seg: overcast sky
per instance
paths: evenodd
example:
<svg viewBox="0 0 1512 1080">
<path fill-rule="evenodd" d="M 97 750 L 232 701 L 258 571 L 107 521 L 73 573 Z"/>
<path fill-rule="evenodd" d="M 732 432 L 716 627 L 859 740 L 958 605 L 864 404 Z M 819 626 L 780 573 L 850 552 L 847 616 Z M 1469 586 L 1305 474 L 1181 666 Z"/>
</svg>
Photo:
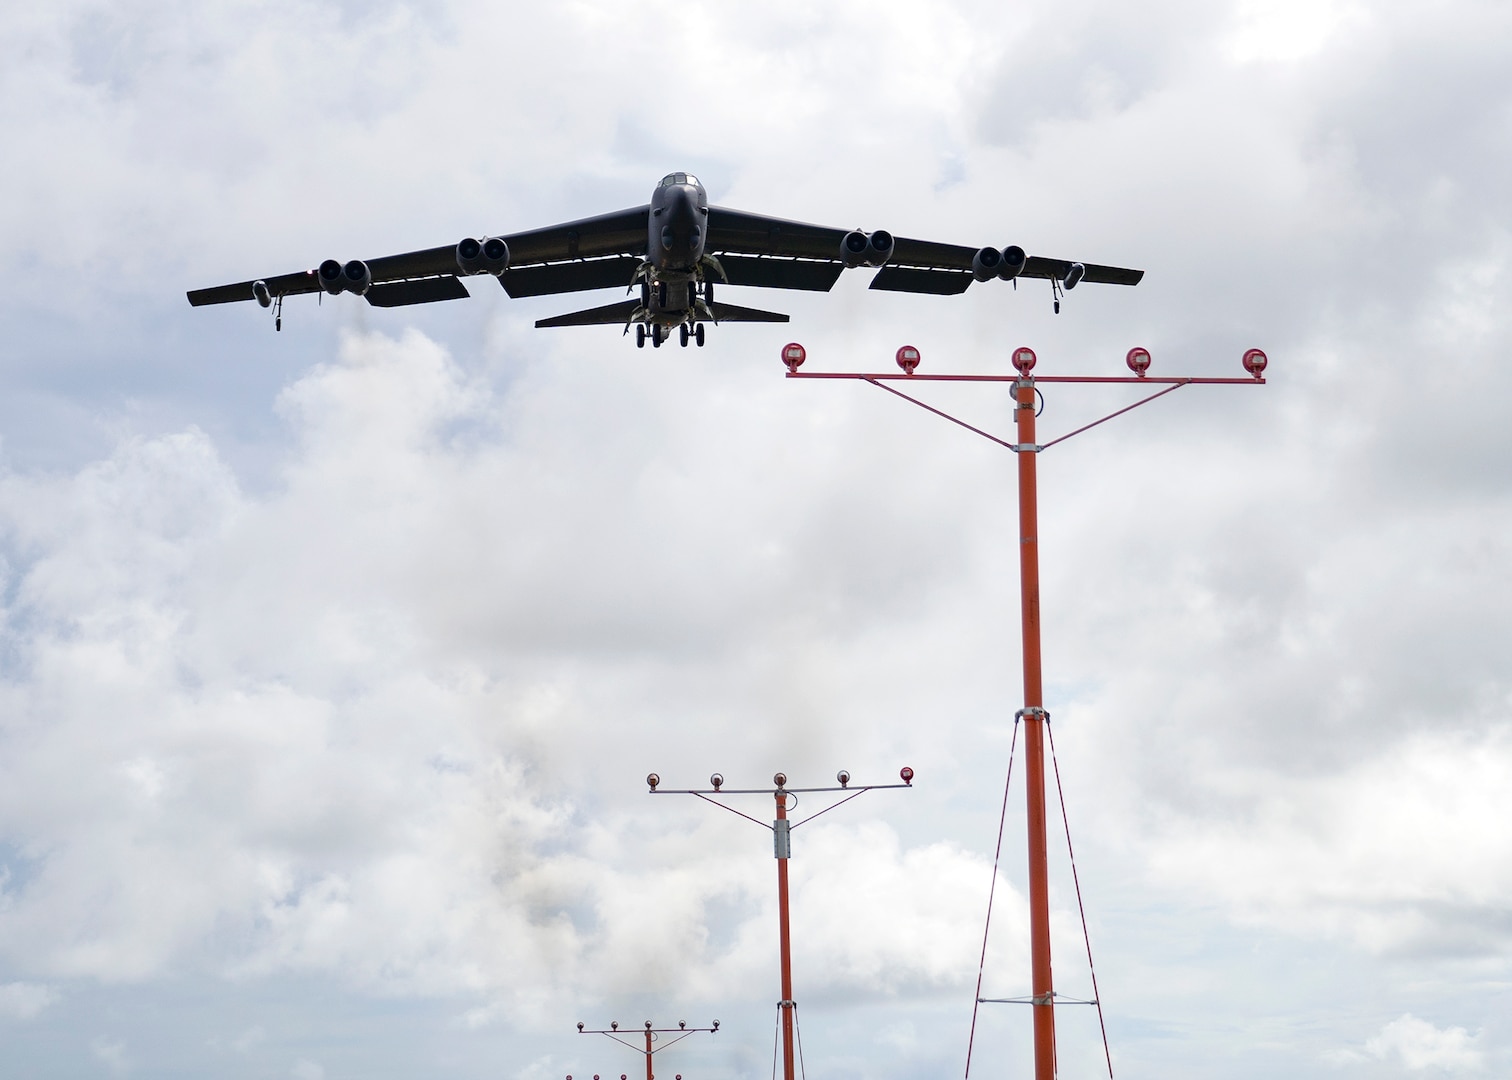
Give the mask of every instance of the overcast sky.
<svg viewBox="0 0 1512 1080">
<path fill-rule="evenodd" d="M 1014 460 L 1006 451 L 863 384 L 784 381 L 778 347 L 803 341 L 813 370 L 886 370 L 899 344 L 919 346 L 925 371 L 1006 372 L 1013 346 L 1036 348 L 1042 374 L 1119 374 L 1130 345 L 1150 348 L 1156 374 L 1239 375 L 1244 348 L 1269 351 L 1267 387 L 1188 388 L 1047 452 L 1040 463 L 1047 690 L 1116 1074 L 1123 1078 L 1504 1076 L 1512 1071 L 1512 333 L 1511 9 L 1489 3 L 608 3 L 58 3 L 0 12 L 0 1072 L 27 1077 L 554 1078 L 636 1072 L 636 1056 L 573 1026 L 722 1021 L 667 1053 L 658 1075 L 737 1080 L 770 1077 L 777 980 L 773 860 L 765 831 L 688 797 L 646 796 L 645 773 L 686 788 L 721 770 L 733 786 L 826 784 L 840 767 L 867 783 L 917 770 L 913 791 L 870 794 L 794 834 L 795 977 L 806 1063 L 833 1080 L 960 1076 L 1019 680 Z M 515 300 L 475 279 L 470 300 L 411 310 L 291 298 L 280 334 L 255 304 L 191 310 L 185 289 L 526 229 L 639 204 L 672 169 L 698 172 L 717 204 L 802 220 L 1147 269 L 1138 289 L 1083 286 L 1055 316 L 1044 283 L 976 285 L 955 299 L 874 293 L 852 272 L 827 297 L 748 291 L 725 298 L 793 313 L 791 325 L 714 327 L 706 349 L 639 351 L 613 327 L 536 331 L 532 321 L 618 295 Z M 1022 792 L 1013 792 L 984 991 L 1001 998 L 1028 991 Z M 1051 833 L 1057 988 L 1091 996 L 1063 837 Z M 1026 1009 L 984 1006 L 972 1075 L 1024 1076 L 1030 1044 Z M 1042 432 L 1062 433 L 1133 400 L 1124 391 L 1046 386 Z M 1064 1076 L 1105 1072 L 1092 1010 L 1058 1010 Z M 930 400 L 1000 434 L 1012 425 L 1007 392 L 978 385 L 931 391 Z"/>
</svg>

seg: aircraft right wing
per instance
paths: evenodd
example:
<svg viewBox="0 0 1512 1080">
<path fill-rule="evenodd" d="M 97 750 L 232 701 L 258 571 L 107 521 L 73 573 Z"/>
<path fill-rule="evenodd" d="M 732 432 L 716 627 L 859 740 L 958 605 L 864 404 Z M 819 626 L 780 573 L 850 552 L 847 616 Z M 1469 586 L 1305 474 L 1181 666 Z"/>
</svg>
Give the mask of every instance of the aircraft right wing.
<svg viewBox="0 0 1512 1080">
<path fill-rule="evenodd" d="M 711 206 L 709 210 L 706 250 L 717 258 L 729 284 L 828 292 L 847 265 L 841 249 L 854 230 L 826 227 Z M 895 236 L 869 287 L 878 290 L 946 295 L 962 293 L 974 282 L 978 248 Z M 1083 262 L 1083 282 L 1134 285 L 1144 276 L 1142 271 Z M 1018 277 L 1065 280 L 1073 265 L 1072 261 L 1028 256 Z"/>
</svg>

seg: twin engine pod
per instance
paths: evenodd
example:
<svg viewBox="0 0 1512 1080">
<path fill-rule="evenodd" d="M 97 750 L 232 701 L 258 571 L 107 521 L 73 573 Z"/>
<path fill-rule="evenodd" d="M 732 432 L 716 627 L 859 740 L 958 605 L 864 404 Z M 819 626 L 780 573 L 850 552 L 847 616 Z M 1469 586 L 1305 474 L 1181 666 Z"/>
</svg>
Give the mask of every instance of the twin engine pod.
<svg viewBox="0 0 1512 1080">
<path fill-rule="evenodd" d="M 499 275 L 509 266 L 510 253 L 507 243 L 499 237 L 481 239 L 465 238 L 456 245 L 456 262 L 462 274 L 469 275 L 484 273 Z"/>
<path fill-rule="evenodd" d="M 863 265 L 879 267 L 888 261 L 893 252 L 894 242 L 892 235 L 883 229 L 868 233 L 858 229 L 847 233 L 842 240 L 840 257 L 846 268 L 855 268 Z"/>
<path fill-rule="evenodd" d="M 321 289 L 332 296 L 348 291 L 358 295 L 364 295 L 371 284 L 371 275 L 367 264 L 360 260 L 352 260 L 343 265 L 333 258 L 320 263 L 317 273 Z"/>
<path fill-rule="evenodd" d="M 985 247 L 976 252 L 972 261 L 972 272 L 976 281 L 987 281 L 995 277 L 1010 280 L 1016 278 L 1022 271 L 1026 263 L 1026 254 L 1022 248 L 1016 245 L 1011 245 L 1000 250 L 990 247 Z"/>
</svg>

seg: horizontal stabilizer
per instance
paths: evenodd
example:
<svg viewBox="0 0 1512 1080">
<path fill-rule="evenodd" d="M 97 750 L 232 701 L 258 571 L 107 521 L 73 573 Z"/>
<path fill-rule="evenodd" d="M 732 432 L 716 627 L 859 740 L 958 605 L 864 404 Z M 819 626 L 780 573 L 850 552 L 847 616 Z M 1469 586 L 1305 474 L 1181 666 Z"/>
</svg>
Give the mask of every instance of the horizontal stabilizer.
<svg viewBox="0 0 1512 1080">
<path fill-rule="evenodd" d="M 634 299 L 539 320 L 534 325 L 538 328 L 593 325 L 626 325 L 633 320 L 641 306 L 639 301 Z"/>
<path fill-rule="evenodd" d="M 732 322 L 751 322 L 784 323 L 789 322 L 789 315 L 782 313 L 777 313 L 716 302 L 708 307 L 712 308 L 713 321 L 717 323 Z M 711 321 L 700 313 L 696 321 L 700 322 Z"/>
<path fill-rule="evenodd" d="M 470 297 L 469 293 L 456 276 L 447 276 L 425 278 L 370 285 L 364 296 L 370 305 L 387 308 L 435 302 Z"/>
</svg>

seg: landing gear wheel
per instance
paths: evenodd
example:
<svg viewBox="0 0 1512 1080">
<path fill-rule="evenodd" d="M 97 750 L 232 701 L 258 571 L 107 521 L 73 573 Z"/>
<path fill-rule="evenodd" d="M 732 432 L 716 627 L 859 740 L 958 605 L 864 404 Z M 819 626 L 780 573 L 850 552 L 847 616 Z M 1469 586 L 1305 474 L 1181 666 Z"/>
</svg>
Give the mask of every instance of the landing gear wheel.
<svg viewBox="0 0 1512 1080">
<path fill-rule="evenodd" d="M 688 307 L 691 309 L 695 306 L 697 298 L 697 285 L 696 281 L 689 280 L 687 288 Z"/>
<path fill-rule="evenodd" d="M 642 324 L 637 324 L 636 329 L 636 344 L 638 348 L 643 348 L 645 344 L 646 334 L 645 326 Z"/>
<path fill-rule="evenodd" d="M 660 348 L 663 340 L 663 329 L 660 325 L 652 326 L 651 334 L 653 347 Z"/>
<path fill-rule="evenodd" d="M 711 280 L 705 282 L 704 295 L 705 302 L 711 306 L 714 302 L 714 292 L 713 290 L 714 282 Z"/>
<path fill-rule="evenodd" d="M 683 324 L 679 327 L 680 335 L 680 345 L 683 347 L 687 347 L 689 340 L 689 332 L 687 324 Z"/>
<path fill-rule="evenodd" d="M 697 347 L 703 347 L 705 343 L 705 332 L 704 325 L 700 323 L 695 328 L 694 335 Z"/>
<path fill-rule="evenodd" d="M 667 307 L 667 285 L 665 281 L 657 283 L 657 304 L 659 308 L 664 309 Z"/>
<path fill-rule="evenodd" d="M 641 282 L 640 292 L 641 298 L 641 306 L 646 309 L 650 309 L 650 286 L 649 282 L 643 279 Z"/>
</svg>

